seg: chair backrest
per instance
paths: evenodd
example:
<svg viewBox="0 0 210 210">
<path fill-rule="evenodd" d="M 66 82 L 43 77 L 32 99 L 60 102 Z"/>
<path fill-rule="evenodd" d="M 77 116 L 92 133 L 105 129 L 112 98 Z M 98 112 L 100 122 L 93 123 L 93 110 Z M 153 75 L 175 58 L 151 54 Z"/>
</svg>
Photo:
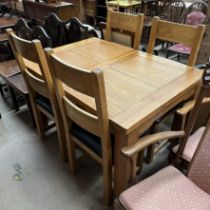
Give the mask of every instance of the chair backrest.
<svg viewBox="0 0 210 210">
<path fill-rule="evenodd" d="M 201 24 L 203 24 L 206 18 L 206 15 L 202 12 L 198 11 L 194 11 L 190 13 L 189 13 L 186 18 L 185 23 L 185 24 L 192 25 L 196 25 L 194 26 Z"/>
<path fill-rule="evenodd" d="M 47 33 L 51 38 L 53 47 L 56 47 L 61 45 L 65 43 L 65 32 L 64 28 L 65 26 L 65 22 L 61 20 L 60 19 L 55 13 L 50 13 L 45 19 L 44 23 L 44 27 Z"/>
<path fill-rule="evenodd" d="M 172 22 L 181 23 L 183 18 L 183 16 L 185 9 L 185 3 L 181 0 L 173 0 L 175 1 L 171 1 L 166 8 L 166 12 L 164 13 L 168 14 L 168 15 L 167 19 Z"/>
<path fill-rule="evenodd" d="M 29 89 L 29 91 L 34 97 L 37 93 L 47 98 L 50 98 L 50 91 L 53 92 L 51 75 L 50 75 L 47 62 L 46 59 L 45 54 L 40 41 L 38 40 L 29 41 L 22 39 L 15 35 L 13 31 L 11 29 L 7 29 L 7 33 L 9 38 L 10 43 L 19 65 L 27 84 Z"/>
<path fill-rule="evenodd" d="M 61 60 L 53 54 L 53 50 L 47 49 L 48 62 L 55 87 L 59 104 L 60 104 L 60 109 L 62 113 L 65 125 L 65 129 L 69 130 L 69 121 L 72 121 L 87 131 L 101 138 L 102 148 L 102 154 L 106 155 L 103 150 L 108 147 L 111 148 L 110 140 L 109 125 L 108 113 L 106 99 L 105 88 L 104 83 L 103 72 L 98 69 L 89 72 L 84 69 L 81 69 L 70 65 Z M 87 110 L 78 105 L 71 96 L 71 91 L 68 90 L 73 90 L 74 94 L 76 91 L 87 96 L 91 97 L 95 100 L 96 110 L 94 113 Z"/>
<path fill-rule="evenodd" d="M 113 42 L 117 42 L 116 43 L 124 45 L 129 47 L 133 47 L 132 46 L 134 42 L 134 33 L 130 32 L 130 31 L 115 29 L 113 27 L 111 34 L 111 38 L 109 39 Z M 100 22 L 99 25 L 100 32 L 101 34 L 101 38 L 104 39 L 105 39 L 106 31 L 106 22 Z"/>
<path fill-rule="evenodd" d="M 31 40 L 31 35 L 32 27 L 31 29 L 23 18 L 20 18 L 17 23 L 16 23 L 14 28 L 15 30 L 15 32 L 17 36 L 24 39 Z"/>
<path fill-rule="evenodd" d="M 67 22 L 66 27 L 67 31 L 66 42 L 69 43 L 77 42 L 78 41 L 92 37 L 98 37 L 96 32 L 94 28 L 91 26 L 90 25 L 81 23 L 81 22 L 78 18 L 74 17 L 71 17 Z"/>
<path fill-rule="evenodd" d="M 106 29 L 105 40 L 110 41 L 111 39 L 111 32 L 113 28 L 116 29 L 128 31 L 134 34 L 134 38 L 132 46 L 133 48 L 138 50 L 139 49 L 140 41 L 142 33 L 144 21 L 144 15 L 142 14 L 136 15 L 125 13 L 117 12 L 110 10 L 108 10 L 107 21 Z"/>
<path fill-rule="evenodd" d="M 159 17 L 154 17 L 153 20 L 149 41 L 147 49 L 147 53 L 148 53 L 152 54 L 155 45 L 156 39 L 158 39 L 171 42 L 180 43 L 184 44 L 190 47 L 191 47 L 191 51 L 190 55 L 188 59 L 188 65 L 193 66 L 195 65 L 196 60 L 197 56 L 205 29 L 205 26 L 201 25 L 197 26 L 193 26 L 181 24 L 160 20 Z"/>
<path fill-rule="evenodd" d="M 186 11 L 184 15 L 184 23 L 186 20 L 187 15 L 191 13 L 192 12 L 196 12 L 194 11 L 199 12 L 197 11 L 204 13 L 206 16 L 207 12 L 208 6 L 205 2 L 195 2 L 191 4 Z"/>
<path fill-rule="evenodd" d="M 45 30 L 42 26 L 35 26 L 32 31 L 31 33 L 31 37 L 33 40 L 36 39 L 40 40 L 41 43 L 43 48 L 50 47 L 52 47 L 52 43 L 51 39 L 48 35 Z"/>
</svg>

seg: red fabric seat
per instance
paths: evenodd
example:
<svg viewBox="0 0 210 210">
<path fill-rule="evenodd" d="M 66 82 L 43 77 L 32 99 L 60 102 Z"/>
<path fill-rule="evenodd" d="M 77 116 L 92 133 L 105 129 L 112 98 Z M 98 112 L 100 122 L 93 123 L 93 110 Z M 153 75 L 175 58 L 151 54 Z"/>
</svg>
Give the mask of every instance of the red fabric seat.
<svg viewBox="0 0 210 210">
<path fill-rule="evenodd" d="M 210 195 L 203 191 L 198 187 L 189 179 L 183 175 L 180 171 L 173 167 L 172 166 L 168 166 L 145 180 L 133 186 L 122 193 L 119 198 L 120 202 L 126 210 L 194 210 L 210 210 Z"/>
</svg>

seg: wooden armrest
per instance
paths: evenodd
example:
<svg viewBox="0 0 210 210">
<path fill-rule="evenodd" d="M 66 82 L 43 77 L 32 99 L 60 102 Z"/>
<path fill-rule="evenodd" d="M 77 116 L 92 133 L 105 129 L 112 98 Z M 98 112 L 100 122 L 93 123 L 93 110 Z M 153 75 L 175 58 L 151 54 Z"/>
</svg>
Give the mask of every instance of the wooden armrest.
<svg viewBox="0 0 210 210">
<path fill-rule="evenodd" d="M 176 113 L 183 116 L 187 115 L 192 109 L 194 107 L 195 101 L 196 100 L 192 100 L 188 102 L 183 105 L 184 106 L 176 110 Z M 203 98 L 202 104 L 209 103 L 210 103 L 210 97 L 207 97 Z"/>
<path fill-rule="evenodd" d="M 122 150 L 122 154 L 127 157 L 131 157 L 135 154 L 141 151 L 145 148 L 159 141 L 167 139 L 171 139 L 175 138 L 182 137 L 186 134 L 185 133 L 184 131 L 163 131 L 165 132 L 160 132 L 155 134 L 146 136 L 147 137 L 140 138 L 138 142 L 137 143 L 133 145 L 128 147 L 124 147 Z"/>
</svg>

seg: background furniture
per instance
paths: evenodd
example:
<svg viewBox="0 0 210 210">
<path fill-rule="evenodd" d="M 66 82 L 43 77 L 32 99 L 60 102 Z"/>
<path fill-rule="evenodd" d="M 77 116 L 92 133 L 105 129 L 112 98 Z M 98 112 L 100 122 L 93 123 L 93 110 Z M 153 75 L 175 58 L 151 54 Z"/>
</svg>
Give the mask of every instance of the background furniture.
<svg viewBox="0 0 210 210">
<path fill-rule="evenodd" d="M 43 21 L 45 17 L 46 16 L 50 13 L 52 12 L 58 15 L 59 18 L 63 20 L 66 20 L 72 17 L 78 17 L 78 15 L 75 8 L 75 5 L 70 3 L 65 2 L 51 3 L 37 2 L 30 0 L 23 0 L 23 4 L 25 16 L 29 18 L 33 18 L 38 19 Z"/>
</svg>

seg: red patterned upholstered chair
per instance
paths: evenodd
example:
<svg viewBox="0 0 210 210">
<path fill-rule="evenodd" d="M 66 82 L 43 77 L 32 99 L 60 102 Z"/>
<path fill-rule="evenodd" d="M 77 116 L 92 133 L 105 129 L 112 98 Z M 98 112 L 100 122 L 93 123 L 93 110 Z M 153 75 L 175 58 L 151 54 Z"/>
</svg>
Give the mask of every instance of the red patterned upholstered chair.
<svg viewBox="0 0 210 210">
<path fill-rule="evenodd" d="M 201 138 L 199 135 L 200 140 L 188 169 L 187 176 L 183 175 L 179 170 L 172 166 L 168 166 L 146 179 L 142 181 L 123 192 L 115 202 L 115 209 L 121 210 L 125 209 L 130 210 L 152 210 L 156 209 L 167 210 L 187 210 L 191 209 L 200 210 L 210 210 L 210 117 L 206 126 L 203 130 L 203 132 L 199 131 L 199 133 L 202 133 Z M 126 148 L 123 148 L 122 153 L 130 159 L 131 169 L 134 168 L 134 164 L 133 157 L 139 152 L 149 145 L 164 139 L 171 139 L 177 136 L 188 136 L 190 130 L 189 127 L 184 131 L 172 131 L 157 133 L 143 138 L 134 145 Z M 206 71 L 208 73 L 204 74 L 204 79 L 208 85 L 210 79 L 208 77 L 210 72 Z M 133 177 L 132 170 L 131 171 L 131 177 Z M 193 118 L 189 118 L 190 121 Z M 203 101 L 198 98 L 198 100 Z"/>
<path fill-rule="evenodd" d="M 202 85 L 201 85 L 199 93 L 195 101 L 193 100 L 188 102 L 181 108 L 175 111 L 175 121 L 179 121 L 180 127 L 174 128 L 177 129 L 185 129 L 186 133 L 185 137 L 184 138 L 180 140 L 180 145 L 181 146 L 177 145 L 173 148 L 173 152 L 186 164 L 190 163 L 197 148 L 199 144 L 201 138 L 205 130 L 205 126 L 208 119 L 208 117 L 210 113 L 210 107 L 209 109 L 210 101 L 210 84 L 206 80 L 207 77 L 207 80 L 210 73 L 210 64 L 207 64 L 205 69 L 204 71 Z"/>
<path fill-rule="evenodd" d="M 194 11 L 190 13 L 186 16 L 186 19 L 185 24 L 192 25 L 196 26 L 203 23 L 205 21 L 206 17 L 206 16 L 203 12 L 199 11 Z M 170 51 L 178 53 L 178 61 L 179 59 L 179 54 L 184 54 L 189 56 L 191 53 L 192 47 L 186 45 L 181 43 L 176 43 L 178 44 L 175 44 L 168 48 L 168 53 Z M 169 55 L 167 52 L 167 58 Z"/>
</svg>

